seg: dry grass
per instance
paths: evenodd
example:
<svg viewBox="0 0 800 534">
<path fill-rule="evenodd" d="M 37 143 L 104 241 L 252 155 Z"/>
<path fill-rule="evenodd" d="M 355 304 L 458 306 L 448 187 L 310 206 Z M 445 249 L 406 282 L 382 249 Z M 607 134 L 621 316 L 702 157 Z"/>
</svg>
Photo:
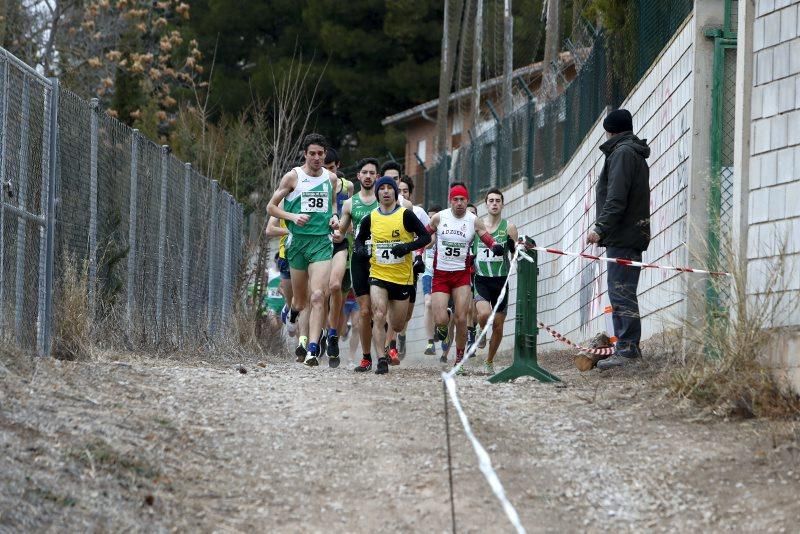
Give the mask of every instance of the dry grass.
<svg viewBox="0 0 800 534">
<path fill-rule="evenodd" d="M 88 284 L 88 271 L 86 263 L 79 267 L 76 258 L 69 258 L 65 263 L 64 271 L 56 287 L 54 299 L 54 329 L 53 356 L 59 359 L 69 360 L 84 359 L 89 355 L 91 343 L 91 324 L 89 319 L 87 290 Z"/>
<path fill-rule="evenodd" d="M 747 418 L 800 419 L 800 397 L 779 381 L 767 366 L 763 354 L 770 336 L 776 333 L 775 325 L 780 324 L 780 318 L 800 304 L 790 298 L 790 293 L 783 290 L 787 282 L 796 273 L 787 272 L 785 254 L 777 255 L 770 265 L 766 283 L 754 294 L 748 294 L 745 273 L 732 251 L 728 251 L 730 277 L 714 277 L 711 281 L 713 289 L 720 293 L 727 291 L 731 296 L 731 310 L 722 310 L 716 316 L 711 315 L 704 320 L 689 316 L 680 327 L 685 341 L 680 355 L 674 353 L 671 358 L 677 365 L 666 374 L 666 385 L 675 396 L 690 400 L 718 415 Z M 692 296 L 703 299 L 705 294 Z"/>
</svg>

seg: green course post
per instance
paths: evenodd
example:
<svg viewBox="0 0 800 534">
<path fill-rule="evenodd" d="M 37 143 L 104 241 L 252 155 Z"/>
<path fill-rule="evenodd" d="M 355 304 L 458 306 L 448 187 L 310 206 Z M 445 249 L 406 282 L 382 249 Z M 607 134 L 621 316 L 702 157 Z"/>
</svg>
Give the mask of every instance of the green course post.
<svg viewBox="0 0 800 534">
<path fill-rule="evenodd" d="M 538 253 L 534 250 L 528 250 L 524 252 L 534 261 L 530 262 L 522 258 L 518 263 L 516 316 L 515 320 L 514 357 L 512 365 L 489 378 L 490 383 L 506 382 L 522 376 L 532 376 L 542 382 L 561 382 L 558 377 L 538 365 L 537 356 L 537 342 L 538 332 L 537 309 Z M 531 239 L 527 237 L 528 243 L 535 245 Z"/>
</svg>

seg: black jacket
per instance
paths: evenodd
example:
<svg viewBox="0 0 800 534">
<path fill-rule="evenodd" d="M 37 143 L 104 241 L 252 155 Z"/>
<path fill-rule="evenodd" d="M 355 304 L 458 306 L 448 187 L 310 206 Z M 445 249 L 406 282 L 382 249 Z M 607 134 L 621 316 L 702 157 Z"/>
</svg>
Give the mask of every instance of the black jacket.
<svg viewBox="0 0 800 534">
<path fill-rule="evenodd" d="M 595 230 L 600 236 L 599 246 L 631 248 L 640 251 L 646 251 L 650 240 L 650 204 L 649 167 L 646 161 L 650 154 L 650 149 L 645 140 L 641 140 L 630 132 L 626 132 L 613 137 L 600 146 L 600 150 L 607 156 L 596 187 L 597 211 Z"/>
</svg>

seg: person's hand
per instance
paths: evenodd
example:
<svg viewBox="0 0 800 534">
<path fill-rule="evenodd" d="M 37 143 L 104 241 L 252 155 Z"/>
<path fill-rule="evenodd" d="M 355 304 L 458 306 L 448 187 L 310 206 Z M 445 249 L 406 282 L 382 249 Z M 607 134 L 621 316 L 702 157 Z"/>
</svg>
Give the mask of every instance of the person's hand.
<svg viewBox="0 0 800 534">
<path fill-rule="evenodd" d="M 329 220 L 329 224 L 330 228 L 334 230 L 338 230 L 339 226 L 339 220 L 337 215 L 333 215 Z"/>
<path fill-rule="evenodd" d="M 401 258 L 410 252 L 408 244 L 402 243 L 393 246 L 390 250 L 393 255 L 397 258 Z"/>
<path fill-rule="evenodd" d="M 360 257 L 365 258 L 370 258 L 370 250 L 367 245 L 363 243 L 355 242 L 353 248 L 353 254 Z"/>
<path fill-rule="evenodd" d="M 504 254 L 505 250 L 502 244 L 498 243 L 495 243 L 492 247 L 492 251 L 494 256 L 501 256 Z"/>
<path fill-rule="evenodd" d="M 336 244 L 341 243 L 344 239 L 344 235 L 337 229 L 332 233 L 332 236 L 333 242 L 338 243 Z"/>
<path fill-rule="evenodd" d="M 597 243 L 600 241 L 600 237 L 598 233 L 596 231 L 592 230 L 588 232 L 586 241 L 588 245 L 589 244 Z"/>
<path fill-rule="evenodd" d="M 293 219 L 295 224 L 301 227 L 302 227 L 310 220 L 310 216 L 306 214 L 296 214 Z"/>
<path fill-rule="evenodd" d="M 418 255 L 414 258 L 413 265 L 413 272 L 418 275 L 423 273 L 425 270 L 425 263 L 422 255 Z"/>
</svg>

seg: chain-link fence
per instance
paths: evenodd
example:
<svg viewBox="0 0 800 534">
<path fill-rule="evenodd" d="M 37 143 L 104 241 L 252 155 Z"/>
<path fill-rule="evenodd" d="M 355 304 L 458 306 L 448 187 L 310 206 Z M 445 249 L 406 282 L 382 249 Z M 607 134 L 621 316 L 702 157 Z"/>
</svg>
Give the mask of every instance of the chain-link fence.
<svg viewBox="0 0 800 534">
<path fill-rule="evenodd" d="M 3 183 L 0 216 L 0 341 L 43 354 L 50 353 L 52 333 L 80 322 L 96 341 L 136 348 L 204 343 L 223 332 L 232 311 L 236 292 L 236 280 L 242 256 L 243 209 L 226 191 L 170 154 L 167 146 L 158 146 L 97 108 L 96 101 L 86 102 L 51 79 L 46 79 L 0 48 L 0 177 Z"/>
<path fill-rule="evenodd" d="M 578 74 L 558 96 L 544 103 L 539 102 L 524 88 L 528 100 L 506 117 L 496 117 L 494 125 L 448 155 L 440 155 L 438 162 L 424 171 L 425 199 L 428 204 L 446 202 L 449 178 L 467 183 L 475 198 L 481 198 L 484 191 L 491 187 L 505 187 L 524 178 L 528 187 L 532 187 L 556 175 L 573 155 L 592 126 L 608 106 L 617 107 L 647 71 L 692 10 L 693 0 L 636 0 L 626 4 L 620 19 L 625 21 L 621 27 L 612 28 L 596 34 L 586 56 L 577 61 Z"/>
</svg>

